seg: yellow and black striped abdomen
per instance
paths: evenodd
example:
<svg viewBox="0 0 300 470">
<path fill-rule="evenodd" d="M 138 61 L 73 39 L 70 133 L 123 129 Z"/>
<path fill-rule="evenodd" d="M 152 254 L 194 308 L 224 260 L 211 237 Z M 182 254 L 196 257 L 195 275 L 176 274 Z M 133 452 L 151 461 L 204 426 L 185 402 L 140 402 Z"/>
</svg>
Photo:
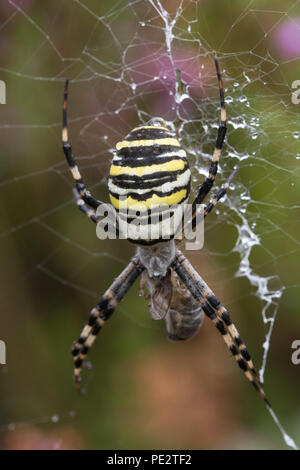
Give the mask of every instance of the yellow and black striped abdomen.
<svg viewBox="0 0 300 470">
<path fill-rule="evenodd" d="M 169 233 L 171 239 L 174 234 L 174 226 L 171 232 L 163 222 L 163 213 L 166 213 L 168 208 L 186 203 L 189 197 L 191 176 L 186 153 L 181 147 L 178 141 L 167 127 L 150 125 L 136 128 L 122 141 L 116 144 L 116 152 L 111 165 L 108 185 L 111 202 L 119 214 L 119 218 L 126 223 L 125 215 L 122 220 L 122 213 L 127 210 L 131 213 L 138 211 L 139 219 L 144 228 L 143 234 L 140 235 L 140 241 L 146 243 L 148 239 L 147 230 L 151 224 L 154 235 L 151 240 L 159 240 L 165 235 L 166 240 Z M 148 216 L 153 213 L 162 214 L 157 222 Z M 158 231 L 159 226 L 162 231 L 159 235 Z M 173 218 L 176 219 L 176 213 Z"/>
</svg>

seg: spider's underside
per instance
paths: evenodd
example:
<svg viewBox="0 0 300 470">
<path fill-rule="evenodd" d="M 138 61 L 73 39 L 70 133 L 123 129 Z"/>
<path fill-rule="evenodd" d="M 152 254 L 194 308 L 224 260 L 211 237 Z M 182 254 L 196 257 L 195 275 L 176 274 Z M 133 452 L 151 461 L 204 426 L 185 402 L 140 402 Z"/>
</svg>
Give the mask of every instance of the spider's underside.
<svg viewBox="0 0 300 470">
<path fill-rule="evenodd" d="M 204 281 L 177 247 L 174 238 L 180 218 L 179 212 L 174 211 L 174 219 L 173 230 L 164 233 L 163 213 L 157 221 L 157 226 L 168 238 L 158 236 L 150 239 L 143 236 L 143 232 L 138 240 L 129 240 L 137 243 L 136 252 L 125 269 L 114 281 L 95 307 L 91 310 L 89 318 L 73 348 L 75 382 L 79 389 L 81 368 L 85 366 L 85 358 L 97 335 L 136 279 L 141 275 L 140 293 L 145 285 L 149 292 L 151 317 L 156 320 L 165 318 L 168 336 L 172 340 L 186 340 L 197 333 L 205 315 L 212 321 L 241 369 L 270 409 L 270 406 L 248 351 L 227 311 Z M 111 202 L 119 216 L 120 224 L 126 225 L 127 221 L 122 212 L 125 207 L 138 212 L 145 228 L 154 223 L 149 217 L 149 209 L 158 209 L 163 204 L 170 207 L 176 204 L 180 207 L 189 201 L 191 175 L 185 152 L 178 141 L 162 120 L 153 120 L 146 125 L 133 129 L 127 137 L 116 145 L 117 150 L 111 165 L 108 186 Z M 95 223 L 100 223 L 100 217 L 96 215 L 96 209 L 104 203 L 93 197 L 86 188 L 76 163 L 68 140 L 67 119 L 67 107 L 68 81 L 66 81 L 64 100 L 62 142 L 65 155 L 76 184 L 74 194 L 79 209 Z M 226 116 L 223 87 L 217 60 L 215 59 L 220 93 L 221 117 L 215 148 L 211 162 L 208 175 L 197 191 L 196 197 L 192 204 L 191 224 L 193 229 L 197 223 L 195 216 L 198 204 L 202 203 L 212 187 L 216 176 L 222 147 L 226 132 Z M 208 215 L 225 193 L 236 171 L 204 208 L 204 218 Z"/>
</svg>

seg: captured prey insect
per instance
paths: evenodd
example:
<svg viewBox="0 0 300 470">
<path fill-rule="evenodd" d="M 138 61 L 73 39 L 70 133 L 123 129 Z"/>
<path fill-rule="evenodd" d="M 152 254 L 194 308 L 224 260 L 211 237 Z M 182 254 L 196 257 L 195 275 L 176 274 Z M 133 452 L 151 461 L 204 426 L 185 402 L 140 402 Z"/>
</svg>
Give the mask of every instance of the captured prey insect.
<svg viewBox="0 0 300 470">
<path fill-rule="evenodd" d="M 228 312 L 205 282 L 178 248 L 174 240 L 177 224 L 182 214 L 178 209 L 186 204 L 190 196 L 191 174 L 186 153 L 177 139 L 162 119 L 157 118 L 144 125 L 134 128 L 127 137 L 116 145 L 116 150 L 111 164 L 108 185 L 110 200 L 120 218 L 124 222 L 123 209 L 137 210 L 144 226 L 156 223 L 166 237 L 146 238 L 142 236 L 137 240 L 133 240 L 136 244 L 136 252 L 123 272 L 116 278 L 95 307 L 91 310 L 88 321 L 77 340 L 73 343 L 74 372 L 76 385 L 80 388 L 81 370 L 86 364 L 85 359 L 98 334 L 136 279 L 141 275 L 141 292 L 146 284 L 150 294 L 150 312 L 153 319 L 165 319 L 168 337 L 172 340 L 185 340 L 193 336 L 198 332 L 205 315 L 211 320 L 244 374 L 270 408 L 269 404 L 247 348 L 231 319 Z M 96 224 L 101 223 L 96 211 L 103 203 L 95 198 L 86 188 L 72 152 L 68 138 L 67 117 L 68 80 L 66 80 L 64 96 L 62 140 L 63 150 L 77 188 L 73 190 L 78 208 L 91 220 Z M 221 116 L 216 142 L 207 177 L 199 187 L 192 205 L 191 220 L 193 227 L 198 223 L 195 217 L 198 204 L 202 203 L 214 184 L 226 131 L 226 115 L 223 85 L 217 59 L 215 59 L 220 98 Z M 235 170 L 228 180 L 204 208 L 204 218 L 208 215 L 225 194 L 235 173 Z M 168 207 L 172 207 L 177 206 L 173 213 L 174 220 L 173 229 L 170 233 L 170 225 L 164 225 L 163 211 Z M 155 223 L 149 216 L 149 210 L 157 210 L 159 216 Z"/>
</svg>

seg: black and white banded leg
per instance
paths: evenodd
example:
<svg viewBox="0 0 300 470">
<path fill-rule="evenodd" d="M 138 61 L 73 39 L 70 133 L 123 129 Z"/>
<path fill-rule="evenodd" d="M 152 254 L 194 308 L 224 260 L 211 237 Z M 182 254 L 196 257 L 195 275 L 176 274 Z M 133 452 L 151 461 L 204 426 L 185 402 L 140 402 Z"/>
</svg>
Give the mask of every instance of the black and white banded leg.
<svg viewBox="0 0 300 470">
<path fill-rule="evenodd" d="M 220 100 L 221 112 L 221 119 L 216 140 L 215 149 L 213 154 L 208 176 L 201 185 L 199 189 L 196 197 L 193 203 L 194 209 L 195 210 L 197 204 L 201 204 L 204 199 L 212 188 L 218 170 L 218 166 L 225 137 L 227 128 L 226 125 L 226 114 L 224 94 L 223 84 L 221 76 L 217 59 L 215 57 L 215 63 L 218 81 L 219 87 Z"/>
<path fill-rule="evenodd" d="M 144 270 L 137 257 L 135 255 L 127 266 L 112 284 L 95 307 L 91 311 L 89 317 L 88 322 L 83 329 L 78 340 L 73 343 L 72 353 L 74 361 L 74 377 L 77 388 L 80 389 L 81 371 L 85 364 L 85 359 L 88 352 L 95 340 L 97 335 L 102 328 L 105 322 L 112 314 L 122 299 L 138 277 Z"/>
<path fill-rule="evenodd" d="M 68 139 L 67 113 L 68 86 L 69 82 L 67 79 L 65 83 L 64 98 L 63 106 L 62 127 L 62 141 L 63 151 L 75 182 L 76 188 L 78 192 L 80 197 L 84 202 L 95 210 L 102 202 L 93 197 L 91 193 L 87 190 L 74 157 L 71 146 Z M 78 205 L 79 209 L 81 207 Z"/>
<path fill-rule="evenodd" d="M 196 300 L 198 300 L 202 307 L 204 312 L 214 324 L 222 336 L 225 343 L 237 362 L 237 363 L 247 378 L 251 383 L 269 408 L 272 408 L 265 395 L 263 388 L 253 364 L 251 357 L 235 326 L 232 322 L 228 312 L 200 276 L 181 252 L 177 250 L 176 257 L 172 267 L 184 283 Z"/>
<path fill-rule="evenodd" d="M 197 219 L 197 209 L 192 215 L 192 219 L 186 224 L 187 226 L 187 230 L 192 229 L 193 231 L 199 222 L 200 222 L 214 209 L 222 197 L 226 194 L 235 175 L 238 170 L 238 167 L 236 167 L 227 180 L 222 186 L 216 194 L 210 199 L 209 203 L 205 205 L 203 212 L 203 216 L 199 218 L 199 216 Z"/>
<path fill-rule="evenodd" d="M 90 220 L 97 224 L 99 222 L 100 218 L 100 217 L 96 215 L 96 211 L 88 206 L 80 195 L 77 189 L 75 188 L 74 187 L 73 192 L 73 193 L 77 206 L 81 212 L 85 214 Z"/>
<path fill-rule="evenodd" d="M 232 181 L 235 176 L 236 172 L 238 171 L 238 167 L 236 167 L 229 177 L 227 181 L 222 186 L 218 192 L 213 196 L 209 202 L 204 208 L 204 217 L 205 217 L 212 211 L 219 201 L 227 192 Z M 194 229 L 194 224 L 193 227 Z"/>
</svg>

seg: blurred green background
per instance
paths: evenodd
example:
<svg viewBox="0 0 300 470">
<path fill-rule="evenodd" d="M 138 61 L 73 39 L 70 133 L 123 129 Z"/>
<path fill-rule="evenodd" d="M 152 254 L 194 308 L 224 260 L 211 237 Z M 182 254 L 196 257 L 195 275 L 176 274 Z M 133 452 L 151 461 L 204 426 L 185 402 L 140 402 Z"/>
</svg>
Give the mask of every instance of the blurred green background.
<svg viewBox="0 0 300 470">
<path fill-rule="evenodd" d="M 99 199 L 108 201 L 106 184 L 113 146 L 134 127 L 157 115 L 176 122 L 181 140 L 189 152 L 195 186 L 202 181 L 214 144 L 219 115 L 219 98 L 213 63 L 214 52 L 219 57 L 227 97 L 228 131 L 217 188 L 238 162 L 240 168 L 229 197 L 206 222 L 205 248 L 199 252 L 186 252 L 189 259 L 228 308 L 259 368 L 263 357 L 262 345 L 270 323 L 264 324 L 261 314 L 269 299 L 271 303 L 265 314 L 275 318 L 265 376 L 265 390 L 282 424 L 299 445 L 300 439 L 299 366 L 291 364 L 292 342 L 300 338 L 299 299 L 299 106 L 291 103 L 291 82 L 300 79 L 300 2 L 254 1 L 247 6 L 244 1 L 139 1 L 2 0 L 0 7 L 0 77 L 7 85 L 7 105 L 0 105 L 1 156 L 0 160 L 1 314 L 0 338 L 7 344 L 7 365 L 0 368 L 0 445 L 2 449 L 155 449 L 287 448 L 279 431 L 260 399 L 243 377 L 208 319 L 194 340 L 181 344 L 167 342 L 163 322 L 153 322 L 135 284 L 102 332 L 89 355 L 95 369 L 83 374 L 84 395 L 78 395 L 73 387 L 71 348 L 92 308 L 135 250 L 125 241 L 97 240 L 94 226 L 80 214 L 72 200 L 72 181 L 60 146 L 63 82 L 67 75 L 71 80 L 69 104 L 69 134 L 85 183 Z M 248 233 L 258 235 L 260 243 L 251 249 L 248 277 L 235 275 L 253 240 Z M 182 93 L 187 92 L 191 98 L 175 101 L 175 68 L 182 70 Z M 270 277 L 264 292 L 261 280 Z M 256 296 L 258 275 L 262 291 Z M 165 23 L 173 25 L 173 30 L 168 34 Z M 240 227 L 241 244 L 236 245 Z"/>
</svg>

